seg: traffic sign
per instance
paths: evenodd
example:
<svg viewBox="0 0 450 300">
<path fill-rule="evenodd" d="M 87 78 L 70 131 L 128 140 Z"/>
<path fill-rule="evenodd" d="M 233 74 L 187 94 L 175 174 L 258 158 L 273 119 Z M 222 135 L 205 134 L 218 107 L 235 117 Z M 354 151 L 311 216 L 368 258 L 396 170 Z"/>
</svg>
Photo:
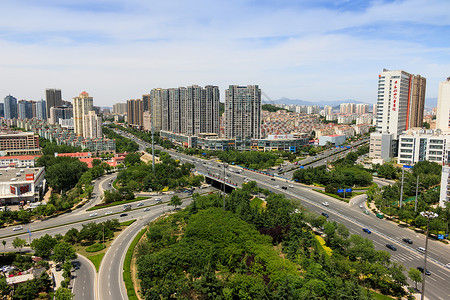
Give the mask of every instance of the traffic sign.
<svg viewBox="0 0 450 300">
<path fill-rule="evenodd" d="M 407 168 L 408 169 L 413 168 L 413 166 L 405 165 L 403 165 L 403 168 Z"/>
<path fill-rule="evenodd" d="M 344 191 L 344 189 L 338 189 L 337 192 L 339 193 L 343 193 Z"/>
<path fill-rule="evenodd" d="M 350 188 L 345 189 L 346 192 L 352 192 L 352 189 Z"/>
<path fill-rule="evenodd" d="M 303 169 L 304 169 L 304 166 L 301 166 L 298 168 Z"/>
<path fill-rule="evenodd" d="M 444 239 L 444 235 L 442 234 L 438 234 L 438 239 Z"/>
</svg>

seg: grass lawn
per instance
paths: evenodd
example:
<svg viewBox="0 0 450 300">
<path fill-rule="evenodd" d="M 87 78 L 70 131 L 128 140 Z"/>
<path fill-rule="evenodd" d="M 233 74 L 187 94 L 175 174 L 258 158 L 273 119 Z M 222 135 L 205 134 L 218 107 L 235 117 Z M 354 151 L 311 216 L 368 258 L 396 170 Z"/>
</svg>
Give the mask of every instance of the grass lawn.
<svg viewBox="0 0 450 300">
<path fill-rule="evenodd" d="M 378 293 L 373 291 L 369 291 L 371 296 L 374 298 L 372 299 L 379 300 L 391 300 L 396 299 L 382 294 L 380 294 Z"/>
<path fill-rule="evenodd" d="M 129 220 L 131 221 L 121 223 L 121 230 L 115 232 L 113 238 L 109 240 L 105 240 L 105 249 L 101 250 L 94 253 L 88 252 L 87 253 L 86 248 L 90 246 L 82 246 L 79 244 L 75 244 L 74 247 L 78 253 L 88 258 L 95 265 L 97 272 L 98 272 L 101 262 L 102 259 L 105 254 L 115 238 L 128 226 L 127 223 L 131 224 L 136 220 Z M 98 242 L 101 243 L 101 241 Z"/>
</svg>

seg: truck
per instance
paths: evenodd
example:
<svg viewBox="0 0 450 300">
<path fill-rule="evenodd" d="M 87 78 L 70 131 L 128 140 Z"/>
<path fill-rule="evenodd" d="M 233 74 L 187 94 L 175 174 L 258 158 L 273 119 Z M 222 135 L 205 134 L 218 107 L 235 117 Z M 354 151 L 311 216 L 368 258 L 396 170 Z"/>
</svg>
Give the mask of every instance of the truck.
<svg viewBox="0 0 450 300">
<path fill-rule="evenodd" d="M 378 213 L 377 212 L 376 217 L 382 219 L 384 218 L 384 214 L 382 213 Z"/>
</svg>

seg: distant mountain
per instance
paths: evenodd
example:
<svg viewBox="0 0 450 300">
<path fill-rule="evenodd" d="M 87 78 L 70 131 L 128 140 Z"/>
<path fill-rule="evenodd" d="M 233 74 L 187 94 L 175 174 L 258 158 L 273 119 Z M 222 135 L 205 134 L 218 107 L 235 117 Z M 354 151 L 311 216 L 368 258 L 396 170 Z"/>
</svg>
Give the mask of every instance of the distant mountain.
<svg viewBox="0 0 450 300">
<path fill-rule="evenodd" d="M 292 105 L 290 104 L 299 105 L 319 105 L 323 107 L 323 106 L 327 105 L 334 106 L 338 106 L 342 103 L 365 103 L 360 101 L 350 99 L 346 100 L 336 101 L 317 101 L 313 102 L 302 100 L 296 99 L 282 98 L 280 99 L 271 101 L 267 101 L 263 100 L 262 102 L 264 103 L 271 104 L 283 104 Z"/>
</svg>

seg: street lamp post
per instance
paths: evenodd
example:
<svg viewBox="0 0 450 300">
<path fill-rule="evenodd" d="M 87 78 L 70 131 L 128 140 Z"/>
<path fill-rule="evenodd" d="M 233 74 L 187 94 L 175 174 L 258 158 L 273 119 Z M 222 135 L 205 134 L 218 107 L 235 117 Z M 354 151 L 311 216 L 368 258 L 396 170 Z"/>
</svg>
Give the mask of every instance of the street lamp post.
<svg viewBox="0 0 450 300">
<path fill-rule="evenodd" d="M 424 300 L 425 295 L 425 291 L 426 269 L 427 256 L 428 252 L 428 248 L 429 228 L 430 219 L 434 219 L 434 218 L 438 217 L 438 214 L 428 211 L 423 211 L 425 212 L 420 212 L 420 215 L 426 218 L 427 218 L 427 225 L 426 240 L 425 249 L 423 277 L 422 289 L 421 300 Z"/>
<path fill-rule="evenodd" d="M 226 169 L 228 166 L 228 164 L 224 162 L 223 165 L 224 169 L 223 180 L 223 210 L 225 210 L 225 193 L 226 195 L 225 188 L 225 181 L 226 173 Z"/>
</svg>

